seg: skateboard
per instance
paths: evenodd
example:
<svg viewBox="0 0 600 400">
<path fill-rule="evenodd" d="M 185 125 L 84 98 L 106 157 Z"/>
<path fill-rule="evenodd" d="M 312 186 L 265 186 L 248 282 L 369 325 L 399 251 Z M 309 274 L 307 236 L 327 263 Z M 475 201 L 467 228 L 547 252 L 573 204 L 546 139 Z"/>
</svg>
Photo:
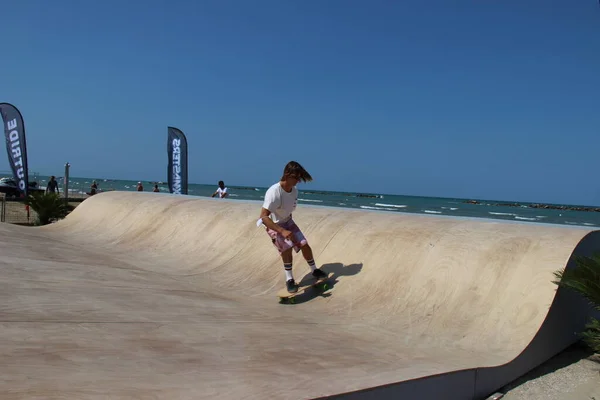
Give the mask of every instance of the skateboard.
<svg viewBox="0 0 600 400">
<path fill-rule="evenodd" d="M 315 288 L 324 291 L 328 289 L 328 285 L 327 281 L 334 275 L 332 273 L 328 273 L 326 277 L 318 279 L 312 277 L 308 279 L 306 283 L 299 284 L 297 292 L 293 293 L 289 293 L 286 288 L 281 289 L 277 294 L 279 298 L 281 303 L 289 301 L 292 305 L 295 301 L 293 298 L 305 292 L 311 288 Z"/>
</svg>

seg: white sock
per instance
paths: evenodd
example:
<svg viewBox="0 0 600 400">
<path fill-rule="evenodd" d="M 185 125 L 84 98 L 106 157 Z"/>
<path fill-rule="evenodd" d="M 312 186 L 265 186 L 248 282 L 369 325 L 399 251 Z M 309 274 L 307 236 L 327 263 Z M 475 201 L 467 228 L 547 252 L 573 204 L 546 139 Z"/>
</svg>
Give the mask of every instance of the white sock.
<svg viewBox="0 0 600 400">
<path fill-rule="evenodd" d="M 285 264 L 287 265 L 284 265 L 286 278 L 286 281 L 292 279 L 293 279 L 292 268 L 293 267 L 289 264 Z"/>
<path fill-rule="evenodd" d="M 285 270 L 286 280 L 287 281 L 291 279 L 293 279 L 292 271 L 290 270 Z"/>
<path fill-rule="evenodd" d="M 314 259 L 310 259 L 312 260 L 308 260 L 307 262 L 311 269 L 311 271 L 315 271 L 316 269 L 316 267 Z"/>
</svg>

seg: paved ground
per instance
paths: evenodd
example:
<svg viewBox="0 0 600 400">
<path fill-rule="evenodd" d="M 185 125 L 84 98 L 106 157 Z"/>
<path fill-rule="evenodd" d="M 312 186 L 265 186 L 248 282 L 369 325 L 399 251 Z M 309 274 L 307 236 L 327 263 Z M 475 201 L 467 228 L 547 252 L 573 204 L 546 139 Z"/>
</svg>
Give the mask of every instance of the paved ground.
<svg viewBox="0 0 600 400">
<path fill-rule="evenodd" d="M 584 346 L 578 343 L 553 358 L 547 362 L 516 381 L 506 386 L 500 393 L 505 393 L 503 400 L 600 400 L 600 356 L 595 355 Z"/>
</svg>

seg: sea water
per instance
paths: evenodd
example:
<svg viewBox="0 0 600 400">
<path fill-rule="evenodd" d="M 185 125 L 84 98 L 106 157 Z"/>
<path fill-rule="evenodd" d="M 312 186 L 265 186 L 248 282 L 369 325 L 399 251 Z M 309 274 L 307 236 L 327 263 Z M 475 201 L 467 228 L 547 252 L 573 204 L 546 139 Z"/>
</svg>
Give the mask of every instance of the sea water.
<svg viewBox="0 0 600 400">
<path fill-rule="evenodd" d="M 600 211 L 580 211 L 565 209 L 532 208 L 533 203 L 520 202 L 512 206 L 503 205 L 511 202 L 504 201 L 395 195 L 372 193 L 348 193 L 310 189 L 307 185 L 300 185 L 299 190 L 299 204 L 394 212 L 481 218 L 515 221 L 596 227 L 600 226 Z M 118 190 L 123 191 L 137 191 L 137 181 L 119 180 L 103 178 L 90 178 L 72 177 L 69 181 L 69 193 L 83 195 L 90 190 L 91 183 L 95 180 L 100 191 Z M 230 199 L 262 201 L 267 187 L 252 187 L 228 186 Z M 196 184 L 188 184 L 188 195 L 206 197 L 210 197 L 217 187 L 216 185 Z M 153 182 L 143 181 L 144 191 L 152 191 L 156 183 L 161 192 L 169 192 L 167 182 Z M 35 176 L 40 187 L 45 187 L 49 177 L 45 176 Z M 555 205 L 574 209 L 577 205 Z M 62 192 L 63 178 L 57 178 Z M 469 203 L 468 200 L 477 200 L 478 204 Z"/>
</svg>

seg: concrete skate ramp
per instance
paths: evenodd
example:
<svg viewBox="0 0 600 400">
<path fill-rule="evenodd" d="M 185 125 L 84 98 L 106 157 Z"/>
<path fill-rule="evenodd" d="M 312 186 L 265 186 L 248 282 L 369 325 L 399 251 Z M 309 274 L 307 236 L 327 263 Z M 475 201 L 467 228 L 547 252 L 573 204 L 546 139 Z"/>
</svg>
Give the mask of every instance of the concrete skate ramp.
<svg viewBox="0 0 600 400">
<path fill-rule="evenodd" d="M 470 399 L 484 397 L 557 353 L 576 340 L 590 309 L 581 299 L 552 285 L 553 272 L 567 266 L 573 253 L 587 254 L 600 248 L 599 233 L 587 229 L 356 210 L 300 206 L 294 216 L 312 245 L 317 263 L 336 276 L 334 287 L 322 296 L 308 295 L 292 305 L 279 304 L 275 294 L 284 284 L 281 262 L 264 230 L 255 226 L 261 203 L 135 192 L 108 192 L 87 199 L 64 220 L 41 228 L 1 224 L 0 392 L 3 398 L 269 399 L 352 398 Z M 297 281 L 310 271 L 306 263 L 298 253 L 293 261 Z"/>
</svg>

